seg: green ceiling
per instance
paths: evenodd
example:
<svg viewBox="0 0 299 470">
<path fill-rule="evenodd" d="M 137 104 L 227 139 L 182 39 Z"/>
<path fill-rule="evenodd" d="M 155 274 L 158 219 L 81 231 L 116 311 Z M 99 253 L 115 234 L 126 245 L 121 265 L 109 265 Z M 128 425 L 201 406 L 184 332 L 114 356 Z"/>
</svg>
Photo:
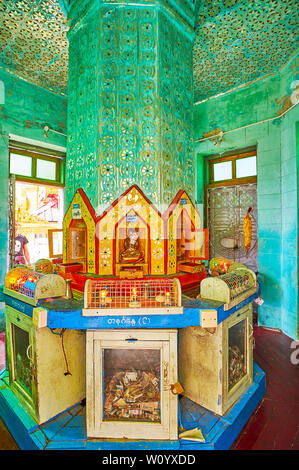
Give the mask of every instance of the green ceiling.
<svg viewBox="0 0 299 470">
<path fill-rule="evenodd" d="M 66 36 L 67 21 L 58 1 L 54 0 L 0 0 L 0 67 L 13 73 L 17 76 L 42 87 L 52 90 L 58 93 L 67 94 L 68 55 L 68 42 Z"/>
<path fill-rule="evenodd" d="M 296 27 L 298 29 L 298 5 L 297 0 L 204 0 L 199 14 L 196 38 L 193 51 L 194 71 L 195 101 L 202 100 L 276 71 L 280 69 L 294 52 L 298 46 L 298 38 L 296 38 Z"/>
<path fill-rule="evenodd" d="M 296 0 L 202 0 L 199 10 L 194 51 L 194 69 L 195 101 L 205 99 L 278 70 L 296 50 L 298 43 L 295 32 L 298 24 L 297 4 Z M 67 22 L 61 6 L 67 4 L 66 0 L 0 0 L 0 68 L 3 68 L 28 81 L 61 94 L 67 94 L 68 52 L 68 44 L 66 36 Z"/>
</svg>

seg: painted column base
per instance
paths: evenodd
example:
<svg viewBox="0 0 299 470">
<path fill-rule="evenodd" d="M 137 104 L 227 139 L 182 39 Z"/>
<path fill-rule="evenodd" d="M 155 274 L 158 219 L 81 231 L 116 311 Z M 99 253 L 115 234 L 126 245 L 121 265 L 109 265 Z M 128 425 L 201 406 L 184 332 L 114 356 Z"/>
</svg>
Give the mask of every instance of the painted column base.
<svg viewBox="0 0 299 470">
<path fill-rule="evenodd" d="M 4 370 L 0 376 L 0 415 L 21 450 L 103 450 L 143 450 L 147 451 L 156 450 L 228 450 L 231 446 L 254 411 L 264 396 L 265 390 L 265 373 L 254 363 L 254 372 L 253 383 L 229 411 L 225 416 L 220 417 L 184 397 L 180 401 L 180 407 L 181 423 L 184 429 L 192 429 L 196 427 L 201 429 L 205 439 L 205 443 L 184 440 L 168 441 L 148 441 L 144 440 L 136 441 L 125 440 L 121 441 L 89 440 L 86 435 L 85 416 L 85 406 L 78 404 L 62 413 L 43 425 L 38 426 L 34 420 L 26 413 L 15 396 L 8 387 L 8 372 Z"/>
</svg>

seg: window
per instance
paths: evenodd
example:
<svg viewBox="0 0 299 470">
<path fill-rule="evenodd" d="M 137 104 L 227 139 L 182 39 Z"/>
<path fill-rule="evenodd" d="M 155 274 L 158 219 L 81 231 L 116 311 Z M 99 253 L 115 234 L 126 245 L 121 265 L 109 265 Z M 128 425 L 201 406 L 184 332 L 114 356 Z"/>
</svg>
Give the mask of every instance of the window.
<svg viewBox="0 0 299 470">
<path fill-rule="evenodd" d="M 37 159 L 36 166 L 36 177 L 38 178 L 45 179 L 49 179 L 53 181 L 56 179 L 56 167 L 57 163 L 53 161 L 44 160 L 40 159 Z"/>
<path fill-rule="evenodd" d="M 225 184 L 230 184 L 248 182 L 244 180 L 252 181 L 256 182 L 257 169 L 256 166 L 256 151 L 229 156 L 225 156 L 221 158 L 210 159 L 208 163 L 209 171 L 209 185 L 214 184 L 218 186 L 222 183 Z"/>
<path fill-rule="evenodd" d="M 57 236 L 53 237 L 53 232 L 62 232 L 62 225 L 64 210 L 64 175 L 65 153 L 11 140 L 9 146 L 9 171 L 11 176 L 10 181 L 10 196 L 14 195 L 10 200 L 9 245 L 10 249 L 9 263 L 11 267 L 20 262 L 31 265 L 41 258 L 59 258 L 62 252 L 61 239 L 57 240 Z M 25 253 L 16 239 L 18 235 L 23 235 L 27 240 Z M 51 235 L 55 252 L 50 252 L 50 243 Z"/>
<path fill-rule="evenodd" d="M 249 157 L 238 159 L 236 161 L 236 176 L 237 178 L 253 176 L 256 175 L 256 156 L 251 156 L 253 157 Z"/>
<path fill-rule="evenodd" d="M 63 168 L 65 155 L 60 152 L 56 152 L 40 148 L 35 148 L 31 146 L 22 148 L 19 143 L 19 145 L 10 142 L 10 163 L 9 167 L 11 175 L 16 175 L 17 179 L 24 181 L 49 182 L 63 186 L 63 179 L 64 173 Z"/>
<path fill-rule="evenodd" d="M 34 263 L 39 259 L 48 258 L 60 258 L 62 255 L 62 230 L 64 211 L 64 187 L 32 181 L 15 181 L 15 192 L 13 213 L 15 217 L 15 228 L 14 239 L 18 233 L 27 238 L 27 245 L 28 257 L 24 259 L 29 263 Z M 16 251 L 23 251 L 23 249 L 14 241 L 14 253 L 16 256 Z M 14 257 L 13 264 L 21 260 Z"/>
<path fill-rule="evenodd" d="M 218 181 L 230 179 L 232 178 L 232 163 L 233 162 L 230 161 L 226 162 L 222 162 L 216 163 L 213 165 L 214 175 L 214 181 Z"/>
<path fill-rule="evenodd" d="M 10 173 L 13 174 L 30 177 L 32 176 L 32 158 L 28 156 L 20 155 L 19 154 L 11 153 L 10 156 Z"/>
</svg>

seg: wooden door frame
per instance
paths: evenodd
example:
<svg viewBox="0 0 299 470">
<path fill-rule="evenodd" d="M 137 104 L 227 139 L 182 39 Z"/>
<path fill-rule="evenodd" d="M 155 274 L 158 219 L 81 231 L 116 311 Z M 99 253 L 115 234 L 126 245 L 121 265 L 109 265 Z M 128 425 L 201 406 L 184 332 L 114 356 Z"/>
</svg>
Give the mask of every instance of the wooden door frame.
<svg viewBox="0 0 299 470">
<path fill-rule="evenodd" d="M 236 160 L 252 156 L 257 156 L 257 150 L 256 146 L 252 146 L 242 149 L 238 149 L 234 151 L 228 151 L 221 155 L 220 154 L 212 155 L 208 155 L 205 157 L 204 168 L 204 177 L 206 182 L 207 177 L 209 182 L 204 184 L 204 226 L 208 227 L 207 206 L 207 193 L 208 189 L 212 188 L 228 186 L 232 186 L 248 184 L 257 183 L 257 176 L 252 176 L 240 178 L 236 178 L 235 163 Z M 233 161 L 232 174 L 232 179 L 214 182 L 213 175 L 213 171 L 212 167 L 214 163 L 226 162 L 225 161 Z"/>
</svg>

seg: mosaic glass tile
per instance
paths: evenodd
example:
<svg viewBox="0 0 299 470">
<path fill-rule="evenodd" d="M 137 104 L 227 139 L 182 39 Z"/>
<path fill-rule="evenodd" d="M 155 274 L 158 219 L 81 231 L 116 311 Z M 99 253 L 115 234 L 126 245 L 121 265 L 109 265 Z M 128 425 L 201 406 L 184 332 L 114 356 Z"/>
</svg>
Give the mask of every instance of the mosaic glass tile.
<svg viewBox="0 0 299 470">
<path fill-rule="evenodd" d="M 179 188 L 185 188 L 192 197 L 194 190 L 194 164 L 192 134 L 192 115 L 193 93 L 192 74 L 188 73 L 192 68 L 192 43 L 182 27 L 177 25 L 163 12 L 157 8 L 136 7 L 114 8 L 103 6 L 100 11 L 81 24 L 79 29 L 71 29 L 69 33 L 70 49 L 69 61 L 68 120 L 69 132 L 66 176 L 67 202 L 71 199 L 77 186 L 84 187 L 94 207 L 106 207 L 132 185 L 137 184 L 156 206 L 169 205 Z M 86 43 L 94 45 L 86 55 Z"/>
<path fill-rule="evenodd" d="M 66 35 L 67 27 L 67 20 L 57 0 L 0 0 L 0 67 L 32 83 L 61 94 L 67 94 L 68 64 L 68 43 Z"/>
<path fill-rule="evenodd" d="M 194 101 L 202 100 L 276 71 L 283 65 L 296 50 L 298 43 L 296 32 L 298 21 L 296 0 L 216 0 L 201 0 L 196 23 L 196 37 L 193 49 Z M 0 66 L 20 77 L 38 85 L 67 95 L 68 60 L 67 20 L 58 0 L 0 0 Z M 123 56 L 129 60 L 130 55 L 125 48 L 133 47 L 134 41 L 124 38 L 122 42 Z M 190 16 L 194 2 L 188 0 L 181 2 Z M 121 33 L 131 34 L 133 25 L 127 22 L 123 24 Z M 149 36 L 145 36 L 143 47 L 150 47 Z M 151 60 L 152 54 L 147 51 L 143 55 L 144 60 Z M 144 26 L 142 34 L 151 33 L 151 27 Z M 113 39 L 107 38 L 108 43 L 113 49 Z M 106 51 L 106 60 L 110 57 Z M 63 4 L 69 3 L 65 0 Z"/>
</svg>

